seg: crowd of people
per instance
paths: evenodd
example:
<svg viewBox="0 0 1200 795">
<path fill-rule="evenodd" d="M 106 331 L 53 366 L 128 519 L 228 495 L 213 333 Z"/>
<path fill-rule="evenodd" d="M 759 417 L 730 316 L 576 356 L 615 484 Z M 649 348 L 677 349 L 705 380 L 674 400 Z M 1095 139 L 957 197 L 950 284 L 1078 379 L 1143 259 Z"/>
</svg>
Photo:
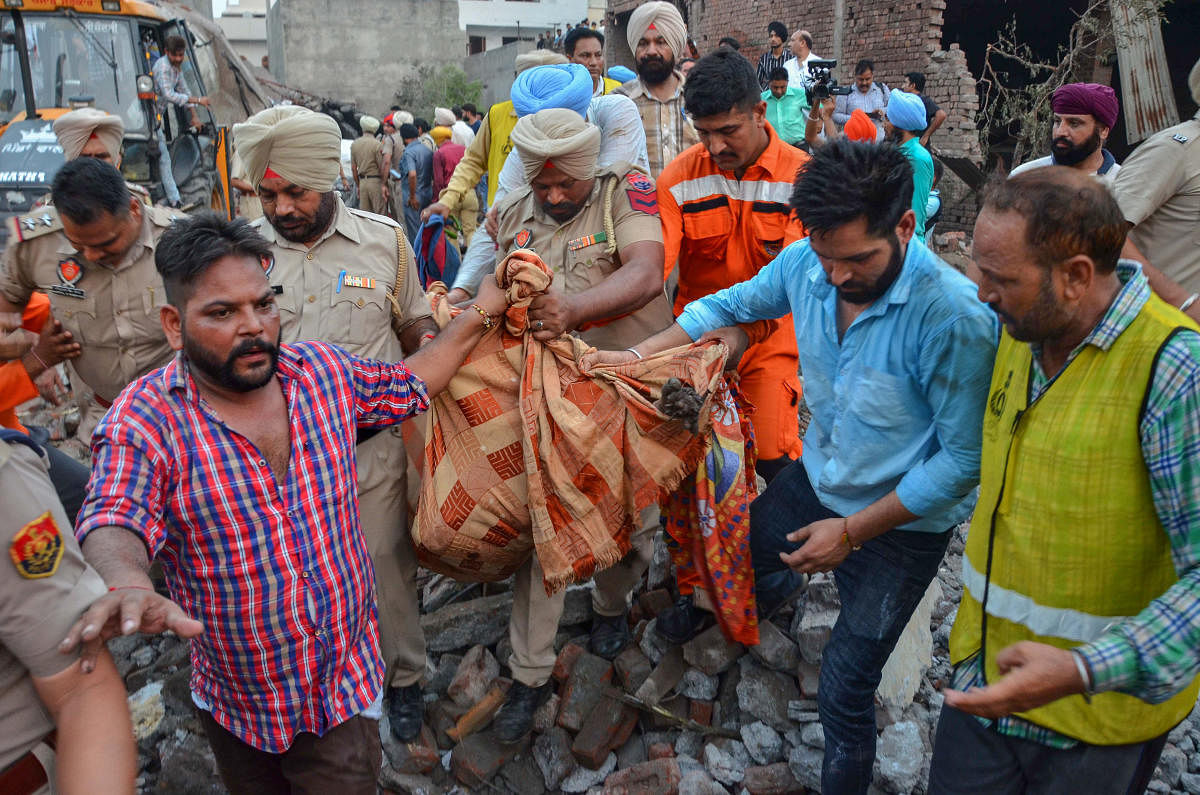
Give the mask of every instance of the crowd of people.
<svg viewBox="0 0 1200 795">
<path fill-rule="evenodd" d="M 121 120 L 95 108 L 72 111 L 53 123 L 67 161 L 54 179 L 49 205 L 14 220 L 0 278 L 0 495 L 11 562 L 0 566 L 0 791 L 132 792 L 138 765 L 123 684 L 104 643 L 116 635 L 170 631 L 191 641 L 191 697 L 230 792 L 376 792 L 383 715 L 396 741 L 414 741 L 424 726 L 426 657 L 407 498 L 411 472 L 400 428 L 428 409 L 488 335 L 509 334 L 529 352 L 574 334 L 590 347 L 578 368 L 631 367 L 717 340 L 728 350 L 729 411 L 749 420 L 741 459 L 766 490 L 722 516 L 721 540 L 745 538 L 745 554 L 727 580 L 748 583 L 748 627 L 799 599 L 811 574 L 833 572 L 842 609 L 824 650 L 816 698 L 824 735 L 823 792 L 866 793 L 871 785 L 877 733 L 874 696 L 886 660 L 938 570 L 956 526 L 969 521 L 962 575 L 965 588 L 949 644 L 953 669 L 933 746 L 929 792 L 1144 791 L 1171 729 L 1191 712 L 1200 691 L 1200 255 L 1200 114 L 1147 140 L 1121 165 L 1104 146 L 1119 111 L 1110 87 L 1072 82 L 1054 92 L 1050 153 L 985 187 L 967 274 L 950 267 L 927 246 L 938 170 L 928 145 L 945 115 L 926 95 L 920 71 L 892 91 L 860 60 L 849 94 L 812 97 L 812 35 L 770 22 L 767 51 L 753 64 L 731 43 L 700 57 L 674 4 L 645 2 L 627 20 L 633 77 L 610 79 L 599 27 L 581 25 L 517 60 L 511 98 L 490 108 L 437 108 L 433 125 L 400 109 L 362 119 L 345 174 L 338 123 L 305 107 L 274 106 L 233 127 L 239 178 L 262 204 L 256 221 L 152 206 L 120 176 Z M 682 645 L 715 622 L 727 631 L 729 583 L 690 559 L 682 536 L 712 537 L 717 494 L 691 525 L 653 504 L 608 529 L 623 553 L 616 562 L 575 561 L 594 580 L 589 651 L 611 661 L 632 642 L 628 610 L 665 524 L 678 572 L 676 602 L 658 614 L 654 630 L 664 644 Z M 500 743 L 522 742 L 553 689 L 554 643 L 565 600 L 536 551 L 516 569 L 509 632 L 511 685 L 491 728 Z M 32 396 L 63 401 L 65 362 L 92 453 L 90 469 L 57 452 L 13 411 Z M 422 224 L 454 217 L 464 230 L 462 266 L 433 306 L 455 306 L 436 323 L 413 253 Z M 501 450 L 463 448 L 459 436 L 440 443 L 462 466 L 514 466 Z M 539 262 L 547 279 L 529 295 L 504 282 L 511 261 Z M 549 497 L 586 488 L 551 467 L 536 476 Z M 440 507 L 450 525 L 466 501 L 500 500 L 481 487 Z M 484 390 L 462 408 L 482 424 L 498 416 Z M 1200 106 L 1200 61 L 1188 86 Z M 798 417 L 802 399 L 812 412 L 802 437 Z M 354 183 L 357 208 L 334 187 Z M 496 523 L 487 538 L 522 532 Z"/>
</svg>

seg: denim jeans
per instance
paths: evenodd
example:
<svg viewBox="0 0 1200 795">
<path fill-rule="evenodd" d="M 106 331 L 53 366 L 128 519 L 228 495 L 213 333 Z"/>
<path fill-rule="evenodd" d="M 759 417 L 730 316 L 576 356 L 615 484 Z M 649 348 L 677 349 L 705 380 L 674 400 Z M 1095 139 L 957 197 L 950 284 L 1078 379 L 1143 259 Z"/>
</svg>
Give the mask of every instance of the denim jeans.
<svg viewBox="0 0 1200 795">
<path fill-rule="evenodd" d="M 826 740 L 821 791 L 828 793 L 865 793 L 871 783 L 876 742 L 875 695 L 883 668 L 900 635 L 937 571 L 946 549 L 951 532 L 931 533 L 892 530 L 865 543 L 862 549 L 851 553 L 834 572 L 842 609 L 822 655 L 818 692 L 818 708 Z M 812 522 L 839 516 L 819 502 L 800 460 L 786 467 L 751 506 L 751 547 L 757 594 L 768 603 L 777 603 L 800 584 L 800 577 L 779 561 L 778 552 L 791 552 L 797 547 L 785 535 Z"/>
<path fill-rule="evenodd" d="M 180 194 L 174 179 L 171 157 L 162 128 L 158 130 L 158 139 L 161 177 L 166 198 L 168 202 L 177 203 L 181 201 Z"/>
</svg>

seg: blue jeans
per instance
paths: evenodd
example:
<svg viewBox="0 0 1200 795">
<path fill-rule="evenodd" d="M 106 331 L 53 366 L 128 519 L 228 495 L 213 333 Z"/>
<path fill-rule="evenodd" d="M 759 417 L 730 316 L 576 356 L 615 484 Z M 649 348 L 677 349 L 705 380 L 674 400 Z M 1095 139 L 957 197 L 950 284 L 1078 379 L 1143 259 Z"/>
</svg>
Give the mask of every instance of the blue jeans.
<svg viewBox="0 0 1200 795">
<path fill-rule="evenodd" d="M 865 793 L 871 783 L 876 740 L 874 695 L 881 678 L 881 672 L 900 635 L 936 573 L 946 550 L 951 532 L 931 533 L 892 530 L 865 543 L 862 549 L 851 553 L 834 572 L 842 609 L 822 655 L 818 692 L 818 708 L 826 740 L 821 791 L 828 793 Z M 785 535 L 815 521 L 839 516 L 819 502 L 800 460 L 782 470 L 751 507 L 751 547 L 757 594 L 767 603 L 777 603 L 800 584 L 800 578 L 779 560 L 778 554 L 797 548 Z"/>
<path fill-rule="evenodd" d="M 181 197 L 174 179 L 172 163 L 164 132 L 160 127 L 157 134 L 159 150 L 161 178 L 167 201 L 173 203 L 181 202 Z"/>
</svg>

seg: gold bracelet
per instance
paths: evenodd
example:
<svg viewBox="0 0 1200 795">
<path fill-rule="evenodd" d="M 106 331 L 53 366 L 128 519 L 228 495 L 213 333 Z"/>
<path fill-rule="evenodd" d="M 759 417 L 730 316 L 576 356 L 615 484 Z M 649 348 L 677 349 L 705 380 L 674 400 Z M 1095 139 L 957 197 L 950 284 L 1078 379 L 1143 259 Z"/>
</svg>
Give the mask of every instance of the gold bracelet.
<svg viewBox="0 0 1200 795">
<path fill-rule="evenodd" d="M 495 323 L 488 312 L 487 312 L 477 304 L 472 304 L 471 308 L 478 312 L 482 318 L 485 330 L 491 330 L 495 325 Z"/>
<path fill-rule="evenodd" d="M 849 536 L 848 531 L 848 518 L 843 516 L 843 532 L 842 534 L 844 542 L 851 552 L 861 550 L 863 545 L 854 545 Z"/>
</svg>

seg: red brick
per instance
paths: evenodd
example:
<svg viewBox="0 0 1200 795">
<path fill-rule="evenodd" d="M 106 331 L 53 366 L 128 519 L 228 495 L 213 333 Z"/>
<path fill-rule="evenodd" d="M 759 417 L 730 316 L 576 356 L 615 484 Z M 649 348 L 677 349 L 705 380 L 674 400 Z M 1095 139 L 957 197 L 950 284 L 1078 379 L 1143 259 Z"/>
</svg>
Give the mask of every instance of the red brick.
<svg viewBox="0 0 1200 795">
<path fill-rule="evenodd" d="M 579 658 L 585 651 L 583 647 L 574 643 L 567 643 L 557 656 L 552 673 L 553 678 L 560 683 L 566 680 L 569 676 L 575 664 Z"/>
<path fill-rule="evenodd" d="M 605 780 L 603 795 L 677 795 L 682 777 L 678 762 L 672 757 L 646 761 L 613 773 Z"/>
<path fill-rule="evenodd" d="M 656 617 L 659 613 L 673 605 L 673 601 L 668 591 L 664 589 L 656 589 L 642 594 L 638 599 L 638 603 L 646 615 L 647 618 Z"/>
<path fill-rule="evenodd" d="M 667 758 L 673 758 L 675 754 L 673 745 L 669 743 L 652 743 L 648 749 L 648 756 L 649 760 L 653 760 Z"/>
<path fill-rule="evenodd" d="M 572 754 L 581 765 L 594 770 L 599 769 L 610 753 L 624 744 L 630 737 L 636 725 L 638 717 L 636 710 L 619 700 L 620 691 L 615 688 L 608 687 L 603 690 L 600 700 L 588 713 L 572 745 Z"/>
<path fill-rule="evenodd" d="M 599 703 L 603 689 L 611 683 L 613 676 L 613 668 L 610 662 L 582 650 L 560 692 L 561 704 L 557 720 L 559 726 L 572 732 L 579 731 L 587 715 Z"/>
<path fill-rule="evenodd" d="M 689 715 L 690 719 L 698 723 L 708 726 L 712 724 L 714 706 L 712 701 L 691 700 L 689 707 Z"/>
<path fill-rule="evenodd" d="M 490 780 L 503 765 L 528 748 L 528 739 L 519 743 L 510 745 L 500 744 L 489 731 L 469 735 L 452 750 L 451 757 L 451 771 L 459 782 L 469 787 L 478 788 Z"/>
<path fill-rule="evenodd" d="M 651 664 L 644 654 L 635 646 L 631 646 L 620 653 L 614 661 L 614 668 L 620 683 L 627 693 L 635 693 L 651 674 L 652 668 Z"/>
<path fill-rule="evenodd" d="M 787 795 L 803 791 L 803 787 L 795 779 L 786 761 L 764 766 L 754 766 L 746 768 L 742 785 L 751 795 Z"/>
<path fill-rule="evenodd" d="M 439 755 L 433 730 L 426 724 L 415 741 L 405 744 L 391 740 L 383 745 L 389 765 L 396 773 L 423 775 L 429 773 L 439 761 Z"/>
</svg>

